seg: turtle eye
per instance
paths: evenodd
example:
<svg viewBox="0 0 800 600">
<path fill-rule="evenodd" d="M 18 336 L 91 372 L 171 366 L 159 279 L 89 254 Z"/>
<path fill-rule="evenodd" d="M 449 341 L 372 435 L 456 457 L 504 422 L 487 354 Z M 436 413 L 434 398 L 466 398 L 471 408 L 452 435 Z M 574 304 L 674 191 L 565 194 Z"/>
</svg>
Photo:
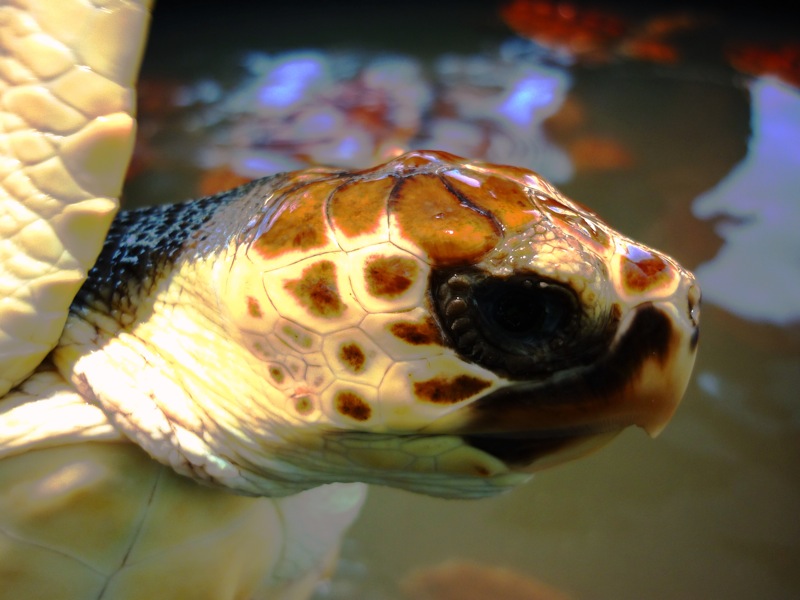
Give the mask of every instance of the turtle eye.
<svg viewBox="0 0 800 600">
<path fill-rule="evenodd" d="M 434 277 L 434 302 L 438 318 L 444 334 L 461 356 L 496 372 L 515 378 L 536 378 L 577 363 L 596 355 L 598 348 L 594 339 L 588 339 L 584 331 L 585 315 L 575 292 L 565 284 L 540 277 L 534 274 L 499 277 L 478 271 L 459 271 Z"/>
<path fill-rule="evenodd" d="M 495 330 L 516 340 L 533 344 L 544 342 L 549 337 L 562 331 L 575 316 L 577 309 L 576 301 L 573 294 L 560 285 L 528 279 L 516 281 L 489 280 L 475 289 L 474 300 L 484 327 Z"/>
</svg>

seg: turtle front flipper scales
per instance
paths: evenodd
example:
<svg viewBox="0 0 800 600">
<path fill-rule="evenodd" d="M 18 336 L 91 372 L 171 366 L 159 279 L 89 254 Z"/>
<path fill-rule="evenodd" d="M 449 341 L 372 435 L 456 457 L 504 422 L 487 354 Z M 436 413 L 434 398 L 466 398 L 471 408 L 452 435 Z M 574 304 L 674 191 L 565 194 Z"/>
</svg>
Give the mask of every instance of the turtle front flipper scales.
<svg viewBox="0 0 800 600">
<path fill-rule="evenodd" d="M 0 6 L 0 98 L 0 181 L 0 383 L 0 396 L 29 375 L 56 343 L 62 332 L 67 308 L 100 251 L 105 234 L 118 208 L 118 197 L 134 140 L 134 86 L 149 18 L 149 5 L 123 1 L 94 4 L 87 2 L 49 2 L 43 0 Z"/>
</svg>

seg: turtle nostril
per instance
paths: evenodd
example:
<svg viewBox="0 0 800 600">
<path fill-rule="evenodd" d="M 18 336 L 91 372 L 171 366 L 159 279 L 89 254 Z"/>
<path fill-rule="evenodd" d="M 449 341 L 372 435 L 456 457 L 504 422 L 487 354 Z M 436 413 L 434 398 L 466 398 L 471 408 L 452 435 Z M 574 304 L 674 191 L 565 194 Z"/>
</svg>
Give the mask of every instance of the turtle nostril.
<svg viewBox="0 0 800 600">
<path fill-rule="evenodd" d="M 688 291 L 688 313 L 693 325 L 697 328 L 699 326 L 701 307 L 701 291 L 698 285 L 692 284 Z"/>
</svg>

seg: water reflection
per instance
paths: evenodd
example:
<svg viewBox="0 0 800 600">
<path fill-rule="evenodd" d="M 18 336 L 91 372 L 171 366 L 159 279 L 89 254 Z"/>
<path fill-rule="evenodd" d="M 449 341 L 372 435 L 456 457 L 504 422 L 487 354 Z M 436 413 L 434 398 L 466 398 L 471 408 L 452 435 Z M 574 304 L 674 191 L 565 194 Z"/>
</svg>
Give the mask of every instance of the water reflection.
<svg viewBox="0 0 800 600">
<path fill-rule="evenodd" d="M 535 168 L 553 181 L 564 181 L 572 175 L 572 166 L 566 154 L 548 141 L 541 124 L 561 106 L 571 81 L 565 70 L 544 65 L 529 59 L 529 45 L 514 40 L 490 55 L 457 56 L 448 54 L 427 65 L 412 56 L 303 51 L 278 54 L 250 53 L 243 61 L 248 76 L 234 88 L 225 90 L 220 83 L 207 80 L 177 88 L 174 102 L 184 108 L 184 127 L 207 138 L 204 144 L 186 149 L 186 154 L 202 171 L 227 169 L 244 180 L 311 165 L 332 165 L 348 168 L 363 168 L 413 149 L 434 148 L 499 163 L 508 163 Z M 147 147 L 158 146 L 158 140 L 141 139 L 139 157 Z M 152 169 L 160 162 L 152 157 Z"/>
<path fill-rule="evenodd" d="M 437 61 L 434 76 L 437 83 L 437 105 L 426 125 L 413 142 L 416 147 L 438 147 L 462 156 L 476 156 L 495 163 L 521 165 L 536 170 L 554 182 L 562 182 L 570 178 L 574 170 L 565 152 L 550 142 L 542 127 L 545 120 L 561 108 L 571 83 L 571 76 L 564 69 L 544 64 L 532 53 L 531 45 L 512 39 L 502 45 L 494 55 L 444 56 Z"/>
<path fill-rule="evenodd" d="M 273 109 L 277 111 L 287 108 L 301 101 L 313 91 L 314 87 L 323 87 L 327 84 L 329 79 L 324 58 L 318 54 L 311 54 L 306 56 L 294 57 L 285 57 L 277 61 L 275 65 L 268 69 L 262 81 L 256 83 L 257 90 L 255 106 L 262 110 L 268 110 Z"/>
<path fill-rule="evenodd" d="M 800 181 L 800 152 L 797 147 L 800 136 L 800 94 L 773 77 L 755 79 L 750 86 L 752 101 L 752 133 L 746 158 L 715 188 L 697 198 L 693 208 L 697 217 L 720 219 L 716 229 L 725 242 L 716 257 L 698 267 L 697 274 L 703 286 L 705 300 L 714 303 L 743 318 L 780 325 L 800 321 L 800 240 L 797 229 L 800 218 L 800 204 L 796 196 Z M 746 283 L 741 276 L 746 274 Z"/>
</svg>

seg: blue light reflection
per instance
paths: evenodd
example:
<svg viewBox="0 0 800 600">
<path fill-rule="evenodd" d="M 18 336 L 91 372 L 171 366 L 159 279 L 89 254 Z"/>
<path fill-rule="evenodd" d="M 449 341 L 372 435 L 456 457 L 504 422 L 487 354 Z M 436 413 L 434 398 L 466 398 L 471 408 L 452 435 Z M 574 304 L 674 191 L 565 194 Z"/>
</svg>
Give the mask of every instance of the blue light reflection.
<svg viewBox="0 0 800 600">
<path fill-rule="evenodd" d="M 325 67 L 320 58 L 315 56 L 303 55 L 296 57 L 288 57 L 272 68 L 267 79 L 262 85 L 258 93 L 258 101 L 262 106 L 276 108 L 285 108 L 294 104 L 303 99 L 314 84 L 324 78 L 325 72 Z"/>
<path fill-rule="evenodd" d="M 800 320 L 800 200 L 800 93 L 774 78 L 760 78 L 751 84 L 752 104 L 752 136 L 747 157 L 715 188 L 695 200 L 693 211 L 699 218 L 731 217 L 717 226 L 717 231 L 725 241 L 717 256 L 697 269 L 705 300 L 712 302 L 739 316 L 756 321 L 786 324 Z"/>
<path fill-rule="evenodd" d="M 528 127 L 541 109 L 550 107 L 556 98 L 556 88 L 562 83 L 561 78 L 554 76 L 545 76 L 540 72 L 533 72 L 527 74 L 516 82 L 504 100 L 498 105 L 498 112 L 519 126 Z"/>
</svg>

